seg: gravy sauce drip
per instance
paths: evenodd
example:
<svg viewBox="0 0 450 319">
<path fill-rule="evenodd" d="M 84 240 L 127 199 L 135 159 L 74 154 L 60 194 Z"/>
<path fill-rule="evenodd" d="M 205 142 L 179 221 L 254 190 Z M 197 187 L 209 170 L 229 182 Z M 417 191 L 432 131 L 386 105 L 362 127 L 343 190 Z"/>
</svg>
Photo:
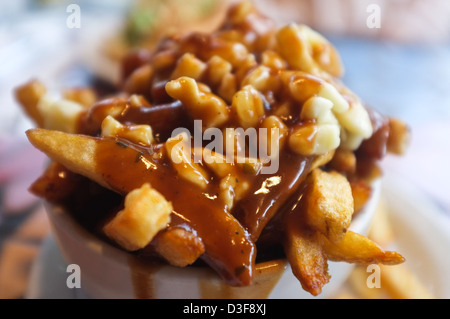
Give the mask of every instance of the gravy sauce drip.
<svg viewBox="0 0 450 319">
<path fill-rule="evenodd" d="M 81 116 L 78 124 L 80 133 L 91 135 L 98 135 L 101 129 L 101 123 L 106 116 L 111 115 L 117 120 L 123 124 L 143 124 L 150 125 L 155 133 L 156 132 L 160 140 L 165 140 L 169 137 L 173 130 L 179 127 L 183 127 L 188 128 L 192 125 L 185 109 L 180 101 L 172 101 L 165 104 L 151 105 L 144 97 L 140 96 L 137 99 L 138 105 L 132 105 L 129 97 L 113 97 L 102 100 L 96 103 Z"/>
<path fill-rule="evenodd" d="M 179 177 L 169 164 L 162 161 L 155 160 L 152 156 L 154 149 L 131 144 L 127 141 L 118 141 L 108 138 L 102 138 L 97 156 L 97 169 L 111 188 L 124 195 L 145 183 L 149 183 L 163 195 L 174 206 L 174 214 L 182 218 L 173 218 L 172 222 L 194 230 L 204 242 L 206 251 L 202 259 L 220 274 L 231 285 L 249 285 L 253 275 L 256 250 L 255 246 L 248 233 L 234 217 L 227 212 L 225 206 L 218 200 L 214 200 L 218 191 L 217 186 L 211 183 L 205 192 L 200 192 L 188 182 Z"/>
<path fill-rule="evenodd" d="M 272 219 L 279 209 L 286 201 L 299 187 L 310 171 L 310 167 L 314 157 L 305 157 L 287 152 L 283 152 L 280 158 L 279 169 L 277 174 L 269 175 L 259 175 L 253 184 L 252 192 L 240 201 L 236 208 L 236 216 L 248 229 L 253 240 L 257 241 L 262 231 L 270 220 Z"/>
</svg>

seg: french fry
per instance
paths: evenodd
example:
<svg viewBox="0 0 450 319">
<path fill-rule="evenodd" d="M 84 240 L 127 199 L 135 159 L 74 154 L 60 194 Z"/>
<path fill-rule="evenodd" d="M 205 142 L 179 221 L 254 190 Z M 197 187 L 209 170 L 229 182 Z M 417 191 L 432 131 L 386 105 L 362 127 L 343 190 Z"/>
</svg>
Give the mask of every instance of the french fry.
<svg viewBox="0 0 450 319">
<path fill-rule="evenodd" d="M 409 145 L 411 137 L 411 133 L 410 128 L 407 124 L 400 120 L 395 118 L 390 117 L 389 120 L 389 134 L 387 142 L 387 148 L 388 152 L 393 153 L 391 154 L 401 155 L 405 153 Z"/>
<path fill-rule="evenodd" d="M 35 123 L 39 127 L 43 127 L 44 123 L 44 119 L 42 115 L 38 109 L 38 103 L 41 97 L 45 94 L 47 90 L 43 83 L 37 80 L 32 80 L 16 88 L 15 92 L 15 96 L 18 101 L 21 105 L 25 112 Z"/>
<path fill-rule="evenodd" d="M 148 63 L 134 70 L 132 74 L 128 77 L 123 85 L 122 91 L 135 94 L 141 94 L 147 96 L 150 94 L 150 88 L 154 73 L 153 69 Z"/>
<path fill-rule="evenodd" d="M 405 261 L 404 257 L 399 253 L 392 251 L 385 251 L 379 246 L 371 240 L 364 236 L 349 230 L 341 241 L 337 243 L 332 243 L 324 236 L 322 236 L 324 250 L 329 260 L 336 261 L 344 261 L 349 263 L 368 264 L 377 264 L 396 265 Z"/>
<path fill-rule="evenodd" d="M 351 187 L 354 204 L 354 213 L 358 213 L 362 210 L 372 194 L 372 190 L 371 186 L 367 183 L 363 181 L 351 181 L 350 184 Z"/>
<path fill-rule="evenodd" d="M 49 156 L 52 160 L 61 164 L 71 171 L 84 176 L 96 182 L 106 188 L 111 189 L 111 188 L 97 171 L 95 156 L 98 145 L 96 139 L 88 136 L 69 134 L 63 132 L 43 129 L 31 129 L 26 132 L 29 141 L 37 148 Z"/>
<path fill-rule="evenodd" d="M 332 298 L 337 299 L 342 299 L 346 300 L 353 299 L 357 299 L 358 297 L 354 292 L 349 290 L 350 289 L 342 289 L 341 291 Z"/>
<path fill-rule="evenodd" d="M 305 290 L 315 296 L 320 294 L 324 285 L 329 282 L 330 276 L 328 273 L 328 264 L 326 256 L 320 243 L 317 239 L 317 233 L 306 229 L 302 229 L 295 223 L 289 221 L 286 225 L 286 237 L 284 243 L 284 248 L 286 256 L 290 264 L 293 273 L 300 282 L 304 290 Z"/>
<path fill-rule="evenodd" d="M 353 199 L 350 184 L 344 176 L 336 172 L 326 172 L 319 169 L 314 169 L 308 177 L 306 182 L 308 185 L 304 193 L 302 201 L 305 206 L 306 219 L 306 223 L 323 234 L 332 242 L 339 242 L 344 236 L 350 225 L 353 212 Z"/>
<path fill-rule="evenodd" d="M 338 148 L 335 152 L 334 156 L 330 162 L 330 167 L 335 170 L 344 173 L 354 173 L 356 169 L 356 157 L 354 153 L 352 151 L 340 148 Z"/>
<path fill-rule="evenodd" d="M 395 240 L 395 236 L 389 217 L 387 204 L 384 198 L 382 196 L 380 199 L 368 233 L 367 237 L 377 243 L 380 247 L 385 248 L 389 247 Z"/>
<path fill-rule="evenodd" d="M 93 89 L 84 87 L 80 87 L 78 88 L 74 88 L 66 89 L 63 91 L 63 95 L 64 99 L 65 99 L 76 102 L 86 107 L 89 107 L 95 103 L 97 99 L 97 95 Z"/>
<path fill-rule="evenodd" d="M 381 285 L 387 292 L 391 298 L 396 299 L 434 299 L 435 297 L 431 292 L 405 264 L 394 267 L 381 265 Z"/>
<path fill-rule="evenodd" d="M 427 299 L 436 298 L 433 294 L 410 268 L 405 264 L 394 267 L 380 265 L 381 275 L 381 288 L 390 298 L 399 299 Z M 372 240 L 379 244 L 382 247 L 390 247 L 395 241 L 395 235 L 389 216 L 389 212 L 387 204 L 383 198 L 381 198 L 371 225 L 368 236 Z"/>
<path fill-rule="evenodd" d="M 51 162 L 42 175 L 37 179 L 33 183 L 29 188 L 30 192 L 37 196 L 44 198 L 48 201 L 53 203 L 57 203 L 63 200 L 73 192 L 78 187 L 80 187 L 81 177 L 66 168 L 57 162 Z"/>
</svg>

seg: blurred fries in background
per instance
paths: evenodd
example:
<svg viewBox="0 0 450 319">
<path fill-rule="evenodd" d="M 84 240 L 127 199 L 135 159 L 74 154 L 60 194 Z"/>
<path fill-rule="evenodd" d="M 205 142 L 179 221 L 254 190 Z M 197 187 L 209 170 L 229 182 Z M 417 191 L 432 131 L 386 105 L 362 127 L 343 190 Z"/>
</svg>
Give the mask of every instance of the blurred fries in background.
<svg viewBox="0 0 450 319">
<path fill-rule="evenodd" d="M 387 265 L 380 265 L 376 271 L 379 271 L 379 281 L 378 286 L 371 286 L 367 283 L 373 271 L 365 265 L 357 265 L 350 275 L 342 290 L 337 293 L 335 298 L 346 299 L 435 299 L 436 297 L 414 271 L 408 266 L 408 262 L 394 267 Z M 391 223 L 389 209 L 382 197 L 380 202 L 370 228 L 368 237 L 378 243 L 384 249 L 395 246 L 396 235 Z"/>
</svg>

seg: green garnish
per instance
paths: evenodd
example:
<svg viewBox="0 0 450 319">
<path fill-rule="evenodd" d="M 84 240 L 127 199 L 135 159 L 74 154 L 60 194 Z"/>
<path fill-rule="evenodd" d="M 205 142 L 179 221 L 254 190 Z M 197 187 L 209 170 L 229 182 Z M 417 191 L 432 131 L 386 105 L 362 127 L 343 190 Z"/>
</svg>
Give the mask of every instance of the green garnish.
<svg viewBox="0 0 450 319">
<path fill-rule="evenodd" d="M 116 143 L 117 145 L 123 148 L 127 148 L 128 146 L 129 145 L 119 140 L 117 140 Z"/>
<path fill-rule="evenodd" d="M 139 162 L 143 156 L 143 152 L 138 152 L 135 159 L 135 163 Z"/>
</svg>

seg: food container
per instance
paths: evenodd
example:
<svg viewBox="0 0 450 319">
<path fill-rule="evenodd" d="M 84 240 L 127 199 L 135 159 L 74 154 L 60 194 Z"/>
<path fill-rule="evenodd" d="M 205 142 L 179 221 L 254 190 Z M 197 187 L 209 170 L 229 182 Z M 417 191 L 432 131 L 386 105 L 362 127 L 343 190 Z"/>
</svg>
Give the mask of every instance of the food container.
<svg viewBox="0 0 450 319">
<path fill-rule="evenodd" d="M 75 264 L 79 266 L 81 278 L 81 287 L 89 298 L 111 299 L 153 298 L 164 299 L 223 299 L 258 299 L 273 298 L 277 299 L 300 298 L 323 298 L 332 297 L 342 285 L 352 270 L 353 265 L 345 262 L 329 262 L 330 281 L 319 296 L 315 297 L 303 290 L 299 281 L 293 274 L 287 261 L 282 259 L 256 264 L 254 281 L 250 286 L 242 287 L 232 287 L 228 285 L 209 267 L 190 266 L 181 268 L 163 264 L 158 264 L 147 262 L 102 240 L 90 233 L 75 221 L 73 217 L 60 207 L 47 203 L 47 209 L 54 236 L 61 253 L 67 264 Z M 380 187 L 381 181 L 377 180 L 373 185 L 372 195 L 363 210 L 358 213 L 352 222 L 350 229 L 363 235 L 367 234 L 372 218 L 376 211 L 380 195 Z"/>
</svg>

